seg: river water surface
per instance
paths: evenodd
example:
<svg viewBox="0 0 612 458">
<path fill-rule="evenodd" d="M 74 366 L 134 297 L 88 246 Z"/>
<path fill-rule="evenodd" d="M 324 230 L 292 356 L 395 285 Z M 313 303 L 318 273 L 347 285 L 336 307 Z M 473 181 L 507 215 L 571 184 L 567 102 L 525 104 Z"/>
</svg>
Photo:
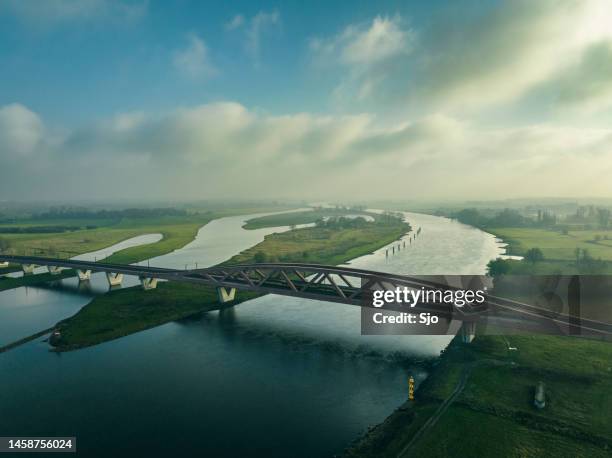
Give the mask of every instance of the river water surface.
<svg viewBox="0 0 612 458">
<path fill-rule="evenodd" d="M 197 318 L 175 322 L 91 348 L 60 354 L 49 353 L 47 344 L 37 340 L 0 355 L 0 436 L 77 436 L 79 451 L 86 456 L 115 456 L 118 450 L 138 456 L 290 456 L 319 457 L 339 453 L 370 426 L 380 422 L 407 398 L 407 376 L 426 376 L 417 361 L 437 356 L 450 340 L 450 336 L 360 336 L 359 307 L 275 296 L 266 296 L 241 304 L 223 313 L 211 312 Z M 420 236 L 404 250 L 386 258 L 384 249 L 352 261 L 351 266 L 404 274 L 483 274 L 487 262 L 504 252 L 494 236 L 444 218 L 406 212 L 406 218 L 415 229 L 422 227 Z M 0 321 L 0 345 L 49 326 L 75 312 L 95 294 L 106 289 L 103 276 L 95 275 L 88 290 L 80 290 L 75 279 L 63 280 L 57 288 L 28 288 L 28 295 L 0 295 L 0 320 L 37 304 L 10 330 L 5 321 Z M 202 228 L 194 242 L 176 252 L 150 260 L 151 265 L 177 268 L 214 265 L 261 241 L 265 235 L 288 227 L 247 231 L 241 228 L 246 216 L 216 219 Z"/>
</svg>

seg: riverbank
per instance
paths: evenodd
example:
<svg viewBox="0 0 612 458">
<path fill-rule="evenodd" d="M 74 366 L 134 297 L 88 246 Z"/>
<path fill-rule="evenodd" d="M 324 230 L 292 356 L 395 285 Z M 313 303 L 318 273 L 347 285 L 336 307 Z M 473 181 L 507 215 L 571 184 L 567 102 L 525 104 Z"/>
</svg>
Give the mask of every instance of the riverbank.
<svg viewBox="0 0 612 458">
<path fill-rule="evenodd" d="M 291 213 L 277 214 L 264 216 L 250 219 L 246 221 L 243 227 L 244 229 L 251 230 L 272 227 L 288 226 L 314 223 L 319 220 L 337 217 L 355 217 L 359 216 L 375 218 L 378 215 L 357 209 L 341 208 L 316 208 L 311 210 Z"/>
<path fill-rule="evenodd" d="M 61 336 L 50 341 L 56 351 L 63 352 L 90 346 L 122 337 L 173 321 L 179 320 L 200 313 L 219 309 L 222 305 L 218 302 L 215 288 L 189 284 L 166 282 L 161 282 L 153 291 L 144 291 L 139 287 L 133 287 L 111 291 L 104 295 L 97 297 L 74 316 L 56 325 L 55 330 L 60 330 Z M 257 294 L 249 292 L 240 292 L 232 306 L 254 298 Z"/>
<path fill-rule="evenodd" d="M 523 262 L 516 260 L 508 260 L 509 274 L 524 275 L 537 275 L 560 274 L 568 275 L 583 274 L 612 274 L 612 230 L 581 230 L 575 229 L 562 231 L 552 228 L 491 227 L 483 229 L 501 239 L 507 244 L 507 251 L 509 255 L 524 256 L 530 248 L 539 248 L 544 258 L 533 262 Z"/>
<path fill-rule="evenodd" d="M 121 289 L 95 298 L 75 315 L 57 324 L 61 337 L 52 342 L 56 351 L 67 351 L 97 344 L 192 315 L 217 309 L 220 305 L 214 288 L 199 287 L 189 284 L 161 282 L 155 290 L 144 291 L 139 287 Z M 409 225 L 396 219 L 381 219 L 381 221 L 362 224 L 358 227 L 310 227 L 269 235 L 260 243 L 231 258 L 226 264 L 253 262 L 262 256 L 269 260 L 295 261 L 332 264 L 340 264 L 369 253 L 398 239 L 410 230 Z M 236 300 L 232 305 L 254 298 L 257 294 L 239 291 Z"/>
<path fill-rule="evenodd" d="M 101 249 L 139 235 L 154 233 L 162 233 L 162 239 L 157 242 L 126 248 L 111 255 L 100 262 L 131 264 L 167 254 L 183 247 L 194 240 L 200 228 L 215 219 L 227 216 L 273 211 L 273 208 L 263 208 L 241 209 L 237 208 L 178 217 L 170 217 L 132 221 L 124 221 L 115 225 L 90 231 L 78 231 L 61 234 L 45 234 L 36 239 L 34 235 L 29 234 L 25 237 L 17 237 L 10 243 L 20 242 L 12 248 L 16 253 L 27 252 L 22 243 L 32 243 L 28 250 L 52 250 L 57 253 L 68 252 L 73 256 Z M 75 270 L 68 269 L 54 275 L 44 273 L 16 278 L 0 277 L 0 291 L 16 288 L 22 286 L 30 286 L 76 276 Z M 279 211 L 286 209 L 282 206 Z"/>
<path fill-rule="evenodd" d="M 496 456 L 519 457 L 529 456 L 598 457 L 608 456 L 612 447 L 612 400 L 608 394 L 612 382 L 612 346 L 608 343 L 576 338 L 551 336 L 478 336 L 471 345 L 462 344 L 458 338 L 454 339 L 428 377 L 418 389 L 415 401 L 408 401 L 384 421 L 345 451 L 345 457 L 395 457 L 400 456 L 433 457 Z M 533 406 L 535 387 L 541 381 L 546 385 L 546 407 L 540 410 Z"/>
<path fill-rule="evenodd" d="M 481 335 L 470 344 L 464 345 L 456 337 L 443 353 L 417 392 L 415 402 L 407 401 L 382 423 L 376 426 L 345 451 L 345 456 L 353 458 L 410 456 L 422 457 L 509 456 L 608 457 L 612 448 L 612 401 L 609 395 L 612 379 L 612 347 L 610 343 L 571 337 L 534 335 L 530 336 L 501 336 Z M 509 254 L 522 255 L 537 243 L 548 256 L 562 255 L 565 259 L 544 262 L 508 261 L 513 267 L 510 273 L 551 274 L 561 271 L 550 267 L 572 263 L 568 258 L 574 247 L 558 232 L 550 240 L 545 230 L 497 230 L 486 228 L 489 232 L 509 243 Z M 546 386 L 546 406 L 540 410 L 533 405 L 535 389 L 540 381 Z"/>
<path fill-rule="evenodd" d="M 25 227 L 32 229 L 41 228 L 47 229 L 51 232 L 5 232 L 0 235 L 9 245 L 9 252 L 13 254 L 34 255 L 56 254 L 70 257 L 99 250 L 139 235 L 153 233 L 162 233 L 163 237 L 160 242 L 148 245 L 145 251 L 144 246 L 137 250 L 127 249 L 121 256 L 117 255 L 113 262 L 123 262 L 134 259 L 147 259 L 142 256 L 154 257 L 167 253 L 183 246 L 193 240 L 199 228 L 214 219 L 227 216 L 244 215 L 287 210 L 295 207 L 279 205 L 250 207 L 238 206 L 231 208 L 208 210 L 204 208 L 193 209 L 188 212 L 174 209 L 162 209 L 158 211 L 143 209 L 128 210 L 117 212 L 119 216 L 112 218 L 101 218 L 99 214 L 89 212 L 89 217 L 32 220 L 26 219 L 0 224 L 0 229 L 7 231 Z"/>
</svg>

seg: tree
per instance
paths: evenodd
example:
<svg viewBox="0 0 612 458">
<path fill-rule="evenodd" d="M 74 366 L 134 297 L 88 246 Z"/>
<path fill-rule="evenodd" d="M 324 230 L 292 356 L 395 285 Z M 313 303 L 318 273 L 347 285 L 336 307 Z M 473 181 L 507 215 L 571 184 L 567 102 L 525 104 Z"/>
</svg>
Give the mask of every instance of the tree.
<svg viewBox="0 0 612 458">
<path fill-rule="evenodd" d="M 474 226 L 479 227 L 483 226 L 486 222 L 486 218 L 485 218 L 479 213 L 477 209 L 472 208 L 470 209 L 464 209 L 458 212 L 453 215 L 458 221 L 465 224 Z"/>
<path fill-rule="evenodd" d="M 603 229 L 607 228 L 609 224 L 611 213 L 609 209 L 602 208 L 598 208 L 597 211 L 598 218 L 600 227 Z"/>
<path fill-rule="evenodd" d="M 265 253 L 261 251 L 259 251 L 254 255 L 254 259 L 255 263 L 265 263 L 267 259 L 267 257 Z"/>
<path fill-rule="evenodd" d="M 540 248 L 535 247 L 537 248 L 532 248 L 528 250 L 525 254 L 524 259 L 534 264 L 537 262 L 544 260 L 544 256 Z"/>
<path fill-rule="evenodd" d="M 497 258 L 497 259 L 489 261 L 487 265 L 487 272 L 489 276 L 496 278 L 508 273 L 510 270 L 510 262 L 501 258 Z"/>
<path fill-rule="evenodd" d="M 10 248 L 11 245 L 8 239 L 4 238 L 0 238 L 0 253 L 7 253 Z"/>
</svg>

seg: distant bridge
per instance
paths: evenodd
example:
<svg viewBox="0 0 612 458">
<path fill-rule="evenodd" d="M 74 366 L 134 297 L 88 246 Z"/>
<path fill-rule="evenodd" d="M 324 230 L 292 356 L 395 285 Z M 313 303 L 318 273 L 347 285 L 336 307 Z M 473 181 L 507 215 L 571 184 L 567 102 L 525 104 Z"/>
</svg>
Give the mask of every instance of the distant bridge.
<svg viewBox="0 0 612 458">
<path fill-rule="evenodd" d="M 47 266 L 50 274 L 59 274 L 62 268 L 74 269 L 80 281 L 88 280 L 93 272 L 105 272 L 110 286 L 120 285 L 124 275 L 138 276 L 144 290 L 155 289 L 158 280 L 187 282 L 215 287 L 221 304 L 234 301 L 236 290 L 243 290 L 368 307 L 372 307 L 371 295 L 374 290 L 393 290 L 401 288 L 448 290 L 454 287 L 422 278 L 346 267 L 298 263 L 265 263 L 225 266 L 221 265 L 209 268 L 185 270 L 43 257 L 6 255 L 0 254 L 0 262 L 20 264 L 25 274 L 33 273 L 36 266 Z M 522 329 L 527 329 L 531 325 L 544 323 L 565 329 L 569 328 L 592 335 L 606 337 L 612 336 L 612 324 L 559 313 L 552 314 L 548 309 L 504 298 L 488 295 L 485 306 L 477 309 L 466 307 L 458 308 L 448 304 L 417 304 L 410 312 L 428 311 L 444 317 L 462 320 L 467 328 L 465 339 L 470 341 L 475 332 L 475 325 L 479 320 L 491 318 L 491 314 L 482 314 L 477 312 L 493 312 L 496 325 L 507 326 L 520 320 Z M 385 305 L 384 310 L 407 311 L 407 307 Z"/>
</svg>

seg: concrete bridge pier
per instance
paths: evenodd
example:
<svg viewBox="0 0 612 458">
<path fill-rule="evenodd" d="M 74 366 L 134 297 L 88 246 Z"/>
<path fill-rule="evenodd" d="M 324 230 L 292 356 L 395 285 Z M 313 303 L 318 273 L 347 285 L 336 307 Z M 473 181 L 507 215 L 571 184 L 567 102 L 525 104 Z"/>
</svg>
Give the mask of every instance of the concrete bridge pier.
<svg viewBox="0 0 612 458">
<path fill-rule="evenodd" d="M 460 330 L 461 340 L 463 344 L 468 344 L 472 342 L 476 336 L 476 322 L 470 321 L 464 321 L 462 325 Z"/>
<path fill-rule="evenodd" d="M 91 279 L 91 270 L 85 270 L 77 269 L 77 273 L 79 281 L 87 281 Z"/>
<path fill-rule="evenodd" d="M 148 290 L 155 289 L 157 285 L 158 279 L 149 277 L 139 276 L 140 280 L 143 290 Z"/>
<path fill-rule="evenodd" d="M 24 274 L 33 274 L 34 272 L 34 270 L 37 266 L 34 264 L 22 264 L 22 267 L 21 265 Z"/>
<path fill-rule="evenodd" d="M 235 298 L 236 288 L 232 288 L 218 287 L 217 290 L 218 295 L 218 299 L 220 303 L 225 303 L 233 301 Z"/>
<path fill-rule="evenodd" d="M 106 272 L 106 276 L 110 286 L 116 286 L 121 285 L 123 278 L 123 274 L 119 273 Z"/>
<path fill-rule="evenodd" d="M 48 266 L 48 272 L 53 275 L 59 275 L 62 269 L 61 267 L 53 266 Z"/>
</svg>

